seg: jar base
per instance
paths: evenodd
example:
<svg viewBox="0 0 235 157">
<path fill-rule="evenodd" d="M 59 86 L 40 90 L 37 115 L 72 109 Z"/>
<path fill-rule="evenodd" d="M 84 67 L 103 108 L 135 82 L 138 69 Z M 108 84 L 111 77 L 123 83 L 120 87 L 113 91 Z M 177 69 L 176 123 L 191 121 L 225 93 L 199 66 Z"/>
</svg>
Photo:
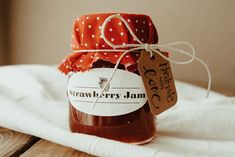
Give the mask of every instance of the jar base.
<svg viewBox="0 0 235 157">
<path fill-rule="evenodd" d="M 125 143 L 140 145 L 145 144 L 151 141 L 156 135 L 156 127 L 155 116 L 150 112 L 148 104 L 146 104 L 138 110 L 129 114 L 118 116 L 109 117 L 101 116 L 97 116 L 91 115 L 81 112 L 76 109 L 70 104 L 70 128 L 71 132 L 77 133 L 81 133 L 95 136 L 113 140 L 118 141 Z"/>
<path fill-rule="evenodd" d="M 132 143 L 127 142 L 127 143 L 137 145 L 141 145 L 149 143 L 150 141 L 156 137 L 156 135 L 154 135 L 154 136 L 150 138 L 143 141 L 135 142 L 130 142 Z M 126 142 L 125 141 L 125 143 L 126 143 Z"/>
</svg>

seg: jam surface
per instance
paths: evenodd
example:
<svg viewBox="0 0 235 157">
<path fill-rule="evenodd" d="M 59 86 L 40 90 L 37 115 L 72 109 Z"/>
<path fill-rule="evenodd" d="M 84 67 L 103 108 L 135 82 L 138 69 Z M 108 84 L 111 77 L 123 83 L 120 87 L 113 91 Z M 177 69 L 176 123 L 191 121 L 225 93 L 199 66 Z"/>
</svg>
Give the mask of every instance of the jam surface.
<svg viewBox="0 0 235 157">
<path fill-rule="evenodd" d="M 70 122 L 70 128 L 72 132 L 76 132 L 81 133 L 98 136 L 123 142 L 140 144 L 148 142 L 154 137 L 156 133 L 155 120 L 155 116 L 151 112 L 149 108 L 148 101 L 141 108 L 133 112 L 124 115 L 114 116 L 96 116 L 81 112 L 75 108 L 70 102 L 69 118 Z M 106 62 L 101 60 L 94 63 L 93 68 L 112 68 L 115 66 L 109 62 Z M 125 66 L 119 65 L 118 69 L 124 69 Z M 138 73 L 138 71 L 134 73 Z"/>
</svg>

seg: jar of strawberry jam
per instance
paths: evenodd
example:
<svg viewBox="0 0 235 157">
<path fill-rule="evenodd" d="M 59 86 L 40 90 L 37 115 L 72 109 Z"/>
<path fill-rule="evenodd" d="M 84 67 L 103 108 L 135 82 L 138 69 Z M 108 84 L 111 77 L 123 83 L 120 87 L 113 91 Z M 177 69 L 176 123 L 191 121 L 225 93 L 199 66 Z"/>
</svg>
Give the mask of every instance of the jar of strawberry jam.
<svg viewBox="0 0 235 157">
<path fill-rule="evenodd" d="M 59 70 L 66 74 L 69 73 L 68 88 L 67 93 L 69 101 L 69 114 L 70 128 L 72 132 L 82 133 L 106 138 L 129 143 L 140 144 L 149 142 L 156 134 L 156 122 L 155 117 L 151 112 L 147 100 L 147 98 L 143 83 L 138 71 L 137 64 L 140 55 L 140 51 L 133 51 L 128 53 L 122 58 L 114 76 L 109 84 L 105 86 L 119 58 L 122 54 L 124 48 L 112 50 L 115 49 L 104 41 L 101 32 L 101 27 L 105 20 L 112 14 L 107 13 L 105 14 L 94 14 L 82 16 L 75 20 L 73 29 L 72 44 L 73 53 L 68 56 L 59 67 Z M 158 42 L 158 37 L 157 32 L 149 16 L 138 14 L 117 14 L 127 21 L 130 27 L 137 37 L 144 43 L 154 44 Z M 125 24 L 119 19 L 114 18 L 109 20 L 104 31 L 107 39 L 115 45 L 136 44 L 136 41 L 128 30 Z M 105 85 L 104 92 L 99 96 Z M 93 102 L 99 97 L 96 104 Z"/>
</svg>

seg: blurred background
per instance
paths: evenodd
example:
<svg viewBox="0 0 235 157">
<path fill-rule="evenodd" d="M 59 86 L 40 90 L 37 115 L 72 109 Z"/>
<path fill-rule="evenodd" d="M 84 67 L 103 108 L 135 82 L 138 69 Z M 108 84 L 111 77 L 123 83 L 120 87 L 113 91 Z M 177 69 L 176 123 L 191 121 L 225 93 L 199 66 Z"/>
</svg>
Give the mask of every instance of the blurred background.
<svg viewBox="0 0 235 157">
<path fill-rule="evenodd" d="M 235 95 L 235 0 L 179 0 L 175 1 L 169 0 L 121 0 L 117 1 L 105 0 L 50 0 L 0 0 L 0 65 L 19 64 L 58 64 L 67 54 L 71 53 L 70 44 L 71 33 L 73 20 L 77 17 L 82 14 L 102 12 L 118 12 L 141 13 L 147 14 L 151 16 L 157 28 L 161 44 L 178 41 L 188 41 L 194 45 L 198 56 L 207 62 L 212 73 L 213 83 L 212 89 L 230 95 Z M 206 72 L 202 66 L 196 62 L 189 65 L 172 65 L 174 74 L 176 79 L 184 81 L 205 87 L 207 86 L 207 76 Z M 173 56 L 177 59 L 183 58 L 177 55 Z"/>
</svg>

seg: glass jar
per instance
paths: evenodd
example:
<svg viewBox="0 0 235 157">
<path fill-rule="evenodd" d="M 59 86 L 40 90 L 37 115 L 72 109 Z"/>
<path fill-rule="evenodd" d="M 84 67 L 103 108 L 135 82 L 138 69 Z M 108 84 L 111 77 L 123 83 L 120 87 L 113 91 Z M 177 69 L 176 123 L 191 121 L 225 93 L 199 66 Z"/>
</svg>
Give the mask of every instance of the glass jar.
<svg viewBox="0 0 235 157">
<path fill-rule="evenodd" d="M 92 114 L 79 108 L 79 97 L 77 97 L 77 104 L 70 100 L 69 109 L 70 107 L 69 114 L 70 127 L 72 132 L 82 133 L 106 138 L 128 143 L 141 144 L 149 142 L 156 134 L 156 122 L 155 117 L 151 112 L 146 97 L 139 107 L 134 110 L 129 110 L 129 112 L 114 115 Z M 75 20 L 74 24 L 71 47 L 72 47 L 73 51 L 59 66 L 59 70 L 65 74 L 72 72 L 75 74 L 92 71 L 92 70 L 102 68 L 109 69 L 113 68 L 123 51 L 116 51 L 111 53 L 107 53 L 107 50 L 114 50 L 103 38 L 101 34 L 101 27 L 107 18 L 115 13 L 106 13 L 104 14 L 93 14 L 81 16 Z M 134 31 L 135 35 L 144 43 L 154 44 L 158 42 L 158 37 L 156 29 L 149 16 L 140 14 L 116 14 L 126 20 L 129 25 L 129 28 Z M 135 44 L 139 43 L 136 40 L 127 28 L 125 23 L 119 19 L 110 19 L 106 24 L 104 31 L 106 38 L 115 45 Z M 140 80 L 136 82 L 136 86 L 142 83 L 137 67 L 137 61 L 138 61 L 140 52 L 128 52 L 122 59 L 117 69 L 133 75 Z M 123 84 L 128 83 L 123 76 L 118 77 L 120 78 Z M 144 88 L 141 87 L 139 92 L 144 92 Z M 90 52 L 90 50 L 99 50 L 99 52 Z M 110 104 L 109 108 L 112 104 L 112 99 L 109 99 Z M 73 77 L 74 75 L 69 78 L 69 83 Z M 130 83 L 135 82 L 130 79 L 129 78 Z M 85 84 L 89 81 L 83 80 Z M 125 104 L 129 105 L 132 104 L 128 102 Z M 68 98 L 70 93 L 68 89 Z M 91 104 L 93 100 L 89 100 Z M 83 103 L 83 107 L 87 108 Z M 106 51 L 102 52 L 104 48 Z M 107 112 L 109 111 L 104 108 Z"/>
</svg>

